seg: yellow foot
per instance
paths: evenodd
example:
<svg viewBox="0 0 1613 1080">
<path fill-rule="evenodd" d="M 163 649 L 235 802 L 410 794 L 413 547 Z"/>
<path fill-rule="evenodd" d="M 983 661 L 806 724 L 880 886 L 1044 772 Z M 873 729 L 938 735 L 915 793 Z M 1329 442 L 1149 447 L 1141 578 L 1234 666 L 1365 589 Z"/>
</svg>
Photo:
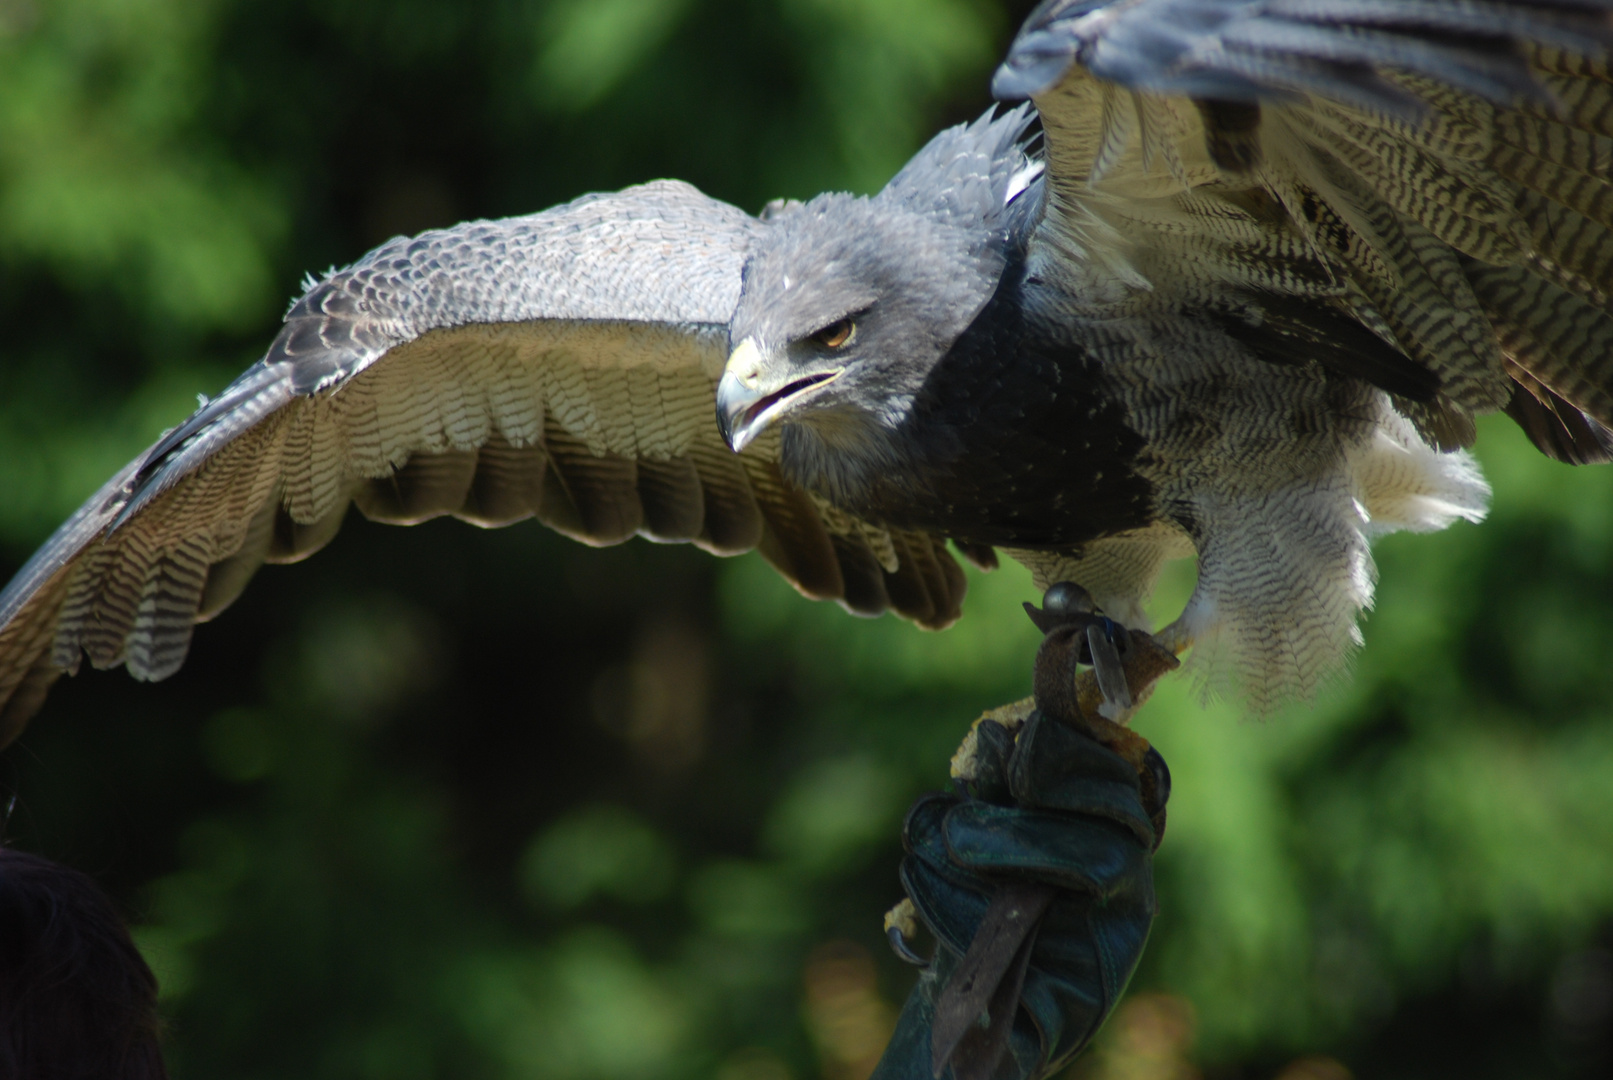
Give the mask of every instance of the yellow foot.
<svg viewBox="0 0 1613 1080">
<path fill-rule="evenodd" d="M 1162 629 L 1152 637 L 1161 646 L 1167 649 L 1178 658 L 1194 644 L 1191 634 L 1183 624 L 1183 620 L 1179 619 Z"/>
</svg>

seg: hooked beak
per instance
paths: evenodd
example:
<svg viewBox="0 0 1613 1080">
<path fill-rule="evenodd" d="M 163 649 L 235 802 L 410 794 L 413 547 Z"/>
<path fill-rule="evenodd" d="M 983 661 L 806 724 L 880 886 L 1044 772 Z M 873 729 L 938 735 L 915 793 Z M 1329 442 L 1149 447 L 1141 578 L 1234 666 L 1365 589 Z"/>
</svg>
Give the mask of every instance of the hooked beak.
<svg viewBox="0 0 1613 1080">
<path fill-rule="evenodd" d="M 762 380 L 763 357 L 753 338 L 745 338 L 731 355 L 717 389 L 717 418 L 720 431 L 725 441 L 734 452 L 739 452 L 782 413 L 803 398 L 840 376 L 843 369 L 817 372 L 795 380 L 774 391 L 767 391 Z"/>
</svg>

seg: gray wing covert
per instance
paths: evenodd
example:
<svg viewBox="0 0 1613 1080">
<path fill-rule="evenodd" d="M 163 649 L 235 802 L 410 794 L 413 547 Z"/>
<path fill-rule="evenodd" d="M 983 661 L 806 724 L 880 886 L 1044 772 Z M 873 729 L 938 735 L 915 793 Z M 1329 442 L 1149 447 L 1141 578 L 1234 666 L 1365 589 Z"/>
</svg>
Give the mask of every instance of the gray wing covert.
<svg viewBox="0 0 1613 1080">
<path fill-rule="evenodd" d="M 162 679 L 182 665 L 193 628 L 233 601 L 260 564 L 302 559 L 332 539 L 352 502 L 371 519 L 408 525 L 444 514 L 494 527 L 531 517 L 586 544 L 613 544 L 637 535 L 693 543 L 720 555 L 758 548 L 800 591 L 870 614 L 890 608 L 929 626 L 956 618 L 964 587 L 956 565 L 934 537 L 884 532 L 827 511 L 784 481 L 777 467 L 777 435 L 734 456 L 717 435 L 713 406 L 746 252 L 760 222 L 683 184 L 663 181 L 609 195 L 593 195 L 530 217 L 472 223 L 393 241 L 314 285 L 294 304 L 266 357 L 113 478 L 60 528 L 0 594 L 0 746 L 16 735 L 60 673 L 76 671 L 83 655 L 100 668 L 124 664 L 137 679 Z"/>
<path fill-rule="evenodd" d="M 1397 405 L 1443 446 L 1470 442 L 1473 415 L 1505 408 L 1543 452 L 1573 463 L 1609 460 L 1613 399 L 1613 91 L 1607 60 L 1613 1 L 1583 0 L 1049 0 L 1028 19 L 993 84 L 1000 97 L 1032 97 L 1043 119 L 1054 199 L 1042 236 L 1050 248 L 1079 245 L 1108 279 L 1147 287 L 1153 305 L 1207 308 L 1288 296 L 1302 305 L 1265 304 L 1292 351 L 1337 343 L 1337 329 L 1306 324 L 1340 311 L 1438 378 L 1437 393 L 1417 394 L 1415 370 L 1387 371 L 1380 357 L 1350 371 L 1400 395 Z M 1362 363 L 1334 348 L 1322 362 Z"/>
</svg>

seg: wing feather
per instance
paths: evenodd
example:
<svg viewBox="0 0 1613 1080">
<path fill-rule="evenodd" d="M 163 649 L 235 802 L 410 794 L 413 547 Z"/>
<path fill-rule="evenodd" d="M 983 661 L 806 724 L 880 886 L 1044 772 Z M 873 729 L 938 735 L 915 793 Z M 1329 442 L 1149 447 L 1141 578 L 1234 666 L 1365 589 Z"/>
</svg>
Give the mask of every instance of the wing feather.
<svg viewBox="0 0 1613 1080">
<path fill-rule="evenodd" d="M 1031 16 L 995 80 L 1003 96 L 1032 96 L 1042 114 L 1054 189 L 1041 242 L 1068 247 L 1067 235 L 1092 235 L 1095 221 L 1114 231 L 1156 308 L 1228 305 L 1267 292 L 1338 302 L 1438 376 L 1443 390 L 1437 407 L 1401 404 L 1424 429 L 1470 429 L 1472 414 L 1505 408 L 1519 390 L 1509 373 L 1521 369 L 1570 402 L 1592 401 L 1587 382 L 1606 377 L 1602 365 L 1564 336 L 1530 331 L 1526 363 L 1508 352 L 1524 335 L 1491 327 L 1515 327 L 1521 315 L 1495 309 L 1497 290 L 1475 290 L 1473 277 L 1485 267 L 1517 268 L 1606 312 L 1613 311 L 1613 84 L 1605 51 L 1613 37 L 1613 4 L 1605 0 L 1276 0 L 1257 4 L 1218 0 L 1051 0 Z M 1259 117 L 1253 164 L 1218 160 L 1216 116 Z M 1181 164 L 1164 166 L 1163 139 Z"/>
<path fill-rule="evenodd" d="M 240 547 L 234 552 L 209 567 L 207 580 L 196 614 L 196 622 L 208 621 L 221 612 L 238 598 L 252 577 L 268 558 L 274 540 L 277 518 L 283 512 L 278 499 L 267 497 L 249 522 Z M 65 625 L 69 620 L 64 612 L 62 621 Z"/>
<path fill-rule="evenodd" d="M 615 544 L 638 534 L 661 541 L 690 541 L 721 555 L 757 549 L 801 591 L 870 615 L 891 608 L 928 626 L 943 626 L 959 615 L 964 581 L 939 541 L 925 537 L 906 542 L 899 560 L 867 525 L 841 514 L 832 522 L 778 471 L 778 438 L 763 438 L 738 457 L 721 442 L 714 419 L 714 387 L 722 368 L 743 259 L 759 222 L 682 184 L 664 181 L 609 196 L 591 196 L 541 214 L 397 239 L 315 285 L 294 306 L 266 357 L 107 484 L 45 545 L 0 596 L 0 744 L 16 734 L 52 680 L 87 656 L 96 667 L 123 665 L 139 679 L 162 679 L 181 666 L 196 622 L 211 618 L 238 596 L 260 564 L 304 558 L 335 536 L 350 503 L 374 520 L 407 525 L 448 514 L 487 527 L 531 518 L 589 545 Z"/>
<path fill-rule="evenodd" d="M 1536 392 L 1535 381 L 1606 426 L 1613 423 L 1613 316 L 1598 306 L 1521 268 L 1484 267 L 1473 271 L 1474 285 L 1484 300 L 1509 360 L 1533 378 L 1519 381 L 1525 390 Z"/>
</svg>

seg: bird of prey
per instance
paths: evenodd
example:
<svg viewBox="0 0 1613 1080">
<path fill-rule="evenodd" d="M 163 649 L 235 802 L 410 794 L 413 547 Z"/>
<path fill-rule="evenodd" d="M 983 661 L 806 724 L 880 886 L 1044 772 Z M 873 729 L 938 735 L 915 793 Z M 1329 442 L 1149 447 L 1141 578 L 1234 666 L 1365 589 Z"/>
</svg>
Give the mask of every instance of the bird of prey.
<svg viewBox="0 0 1613 1080">
<path fill-rule="evenodd" d="M 1488 490 L 1467 454 L 1475 415 L 1505 409 L 1546 455 L 1577 464 L 1613 457 L 1613 78 L 1607 61 L 1613 0 L 1049 0 L 1030 16 L 993 81 L 997 97 L 1026 103 L 939 134 L 876 196 L 831 194 L 749 215 L 671 180 L 578 200 L 543 213 L 400 237 L 306 287 L 264 358 L 106 483 L 0 592 L 0 742 L 15 736 L 57 677 L 89 662 L 160 680 L 181 666 L 195 625 L 227 607 L 262 563 L 300 560 L 332 538 L 352 502 L 370 519 L 409 524 L 446 513 L 485 526 L 532 518 L 591 545 L 644 535 L 728 554 L 757 549 L 804 594 L 941 628 L 957 617 L 966 581 L 950 550 L 988 567 L 1000 549 L 1048 581 L 1084 584 L 1107 613 L 1133 626 L 1164 561 L 1195 555 L 1199 584 L 1163 641 L 1193 651 L 1210 677 L 1236 680 L 1256 708 L 1311 690 L 1349 653 L 1374 584 L 1369 539 L 1483 516 Z"/>
</svg>

